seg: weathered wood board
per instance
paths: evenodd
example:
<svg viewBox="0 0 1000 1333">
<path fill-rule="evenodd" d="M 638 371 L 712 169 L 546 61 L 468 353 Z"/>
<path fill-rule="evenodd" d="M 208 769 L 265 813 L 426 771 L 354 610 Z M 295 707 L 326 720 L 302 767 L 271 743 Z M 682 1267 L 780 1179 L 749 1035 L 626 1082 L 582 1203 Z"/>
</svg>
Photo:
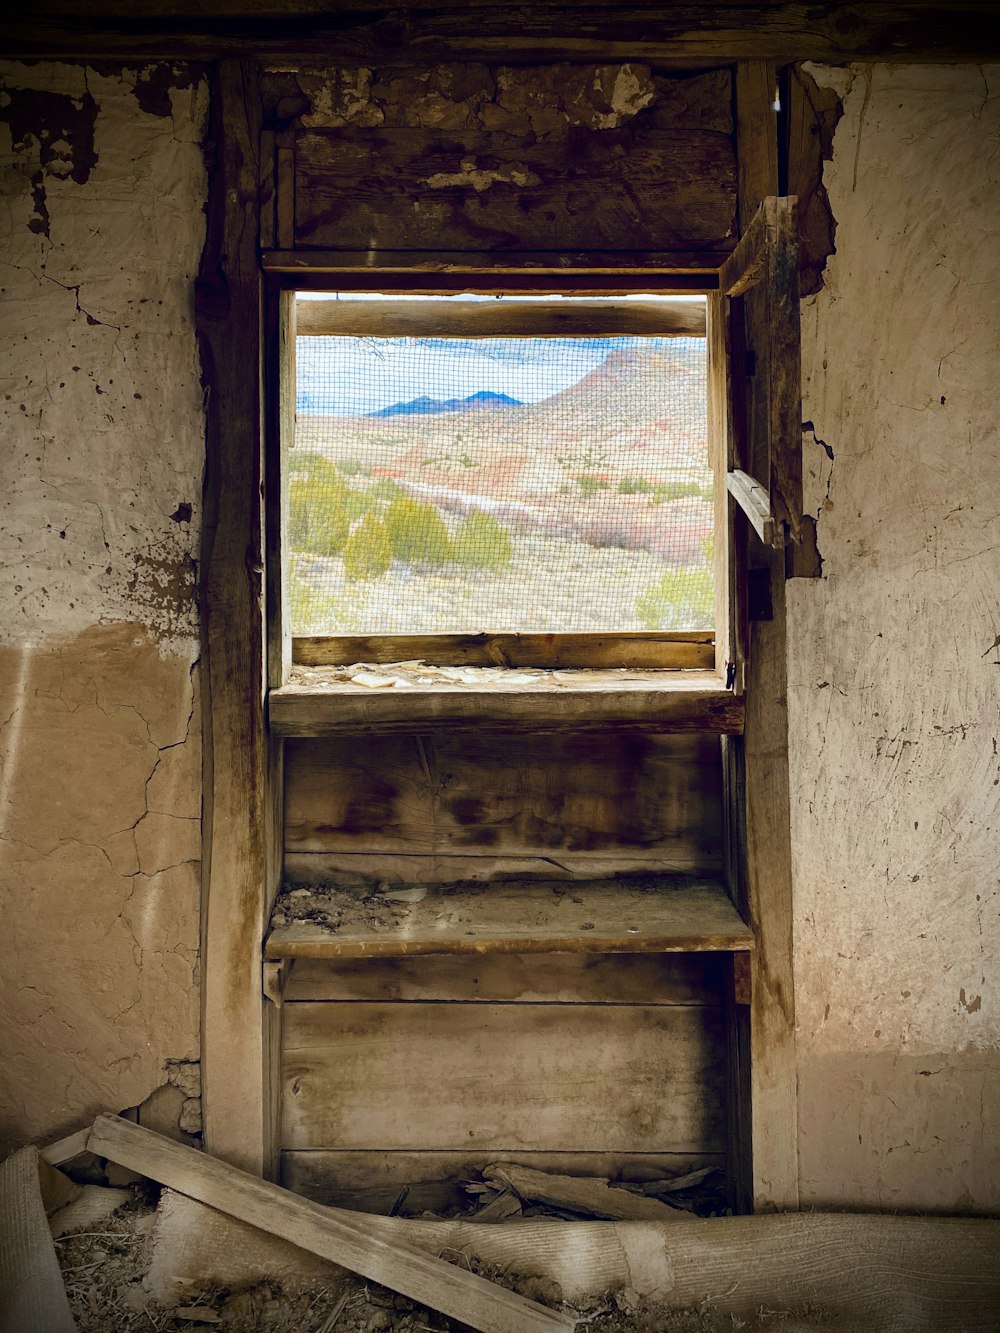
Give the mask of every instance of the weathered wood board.
<svg viewBox="0 0 1000 1333">
<path fill-rule="evenodd" d="M 300 1003 L 285 1006 L 282 1118 L 283 1149 L 534 1150 L 625 1152 L 720 1151 L 723 1143 L 723 1112 L 721 1011 L 717 1008 L 595 1005 L 391 1004 L 361 1002 L 346 1004 Z"/>
<path fill-rule="evenodd" d="M 475 1178 L 492 1160 L 488 1150 L 452 1152 L 289 1150 L 281 1154 L 281 1183 L 293 1192 L 327 1205 L 386 1214 L 407 1190 L 398 1212 L 405 1216 L 417 1216 L 425 1210 L 438 1211 L 469 1201 L 462 1184 Z M 707 1165 L 724 1169 L 723 1155 L 711 1153 L 683 1154 L 525 1152 L 509 1154 L 506 1161 L 541 1170 L 639 1183 L 675 1176 Z"/>
<path fill-rule="evenodd" d="M 409 890 L 384 893 L 330 886 L 302 896 L 283 895 L 278 901 L 265 947 L 265 958 L 369 958 L 414 955 L 464 955 L 536 953 L 613 954 L 748 951 L 754 939 L 720 881 L 683 876 L 643 877 L 625 880 L 560 883 L 506 881 L 492 885 L 472 884 L 418 886 Z"/>
<path fill-rule="evenodd" d="M 598 733 L 544 737 L 489 735 L 419 737 L 389 736 L 286 741 L 285 853 L 382 853 L 549 856 L 558 861 L 560 851 L 606 857 L 610 871 L 617 856 L 644 854 L 672 861 L 677 869 L 710 872 L 720 867 L 721 762 L 718 738 L 690 736 L 646 737 Z"/>
<path fill-rule="evenodd" d="M 354 128 L 297 134 L 295 146 L 295 246 L 363 250 L 633 250 L 728 249 L 735 234 L 736 174 L 732 137 L 714 131 L 661 129 L 638 120 L 616 129 L 599 130 L 571 127 L 561 134 L 532 140 L 533 135 L 461 130 Z"/>
<path fill-rule="evenodd" d="M 418 1001 L 425 1000 L 629 1004 L 691 1004 L 720 1003 L 723 993 L 723 959 L 718 954 L 627 955 L 509 954 L 476 957 L 440 955 L 398 958 L 321 960 L 304 958 L 295 960 L 284 993 L 284 1001 Z"/>
</svg>

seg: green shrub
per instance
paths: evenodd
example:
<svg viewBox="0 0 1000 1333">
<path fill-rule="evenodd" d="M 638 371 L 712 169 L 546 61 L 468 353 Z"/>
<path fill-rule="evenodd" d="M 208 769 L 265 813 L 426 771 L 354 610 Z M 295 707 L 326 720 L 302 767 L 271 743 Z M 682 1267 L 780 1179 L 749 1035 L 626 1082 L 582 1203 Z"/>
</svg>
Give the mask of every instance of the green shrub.
<svg viewBox="0 0 1000 1333">
<path fill-rule="evenodd" d="M 291 481 L 289 488 L 289 539 L 291 548 L 296 551 L 305 551 L 309 550 L 310 508 L 311 493 L 307 481 L 298 479 Z"/>
<path fill-rule="evenodd" d="M 667 570 L 657 582 L 636 598 L 636 616 L 645 630 L 706 629 L 713 627 L 715 611 L 715 593 L 713 567 L 710 563 L 693 566 L 675 566 Z"/>
<path fill-rule="evenodd" d="M 673 481 L 671 482 L 658 482 L 653 485 L 653 504 L 657 505 L 684 498 L 695 497 L 702 497 L 706 492 L 700 483 L 693 481 Z M 710 489 L 707 494 L 711 495 Z"/>
<path fill-rule="evenodd" d="M 476 512 L 464 519 L 458 528 L 452 540 L 451 551 L 453 559 L 462 566 L 483 569 L 497 569 L 510 564 L 513 557 L 513 544 L 508 530 L 489 514 Z"/>
<path fill-rule="evenodd" d="M 591 499 L 602 490 L 608 489 L 608 482 L 590 474 L 576 474 L 573 479 L 577 484 L 584 499 Z"/>
<path fill-rule="evenodd" d="M 347 477 L 360 475 L 367 476 L 371 476 L 371 469 L 356 458 L 345 458 L 337 461 L 336 466 L 340 474 Z"/>
<path fill-rule="evenodd" d="M 308 549 L 311 553 L 322 556 L 335 556 L 343 551 L 350 532 L 350 519 L 346 509 L 339 499 L 324 497 L 323 501 L 312 508 L 309 513 Z"/>
<path fill-rule="evenodd" d="M 405 561 L 441 564 L 449 559 L 449 534 L 440 513 L 434 506 L 408 498 L 399 498 L 389 504 L 384 517 L 384 524 L 394 557 Z"/>
<path fill-rule="evenodd" d="M 651 493 L 655 489 L 653 484 L 644 478 L 626 477 L 620 480 L 617 487 L 618 493 L 625 495 Z"/>
<path fill-rule="evenodd" d="M 392 546 L 384 523 L 372 512 L 368 512 L 352 531 L 344 547 L 343 556 L 345 577 L 350 581 L 364 581 L 378 578 L 389 569 L 392 562 Z"/>
</svg>

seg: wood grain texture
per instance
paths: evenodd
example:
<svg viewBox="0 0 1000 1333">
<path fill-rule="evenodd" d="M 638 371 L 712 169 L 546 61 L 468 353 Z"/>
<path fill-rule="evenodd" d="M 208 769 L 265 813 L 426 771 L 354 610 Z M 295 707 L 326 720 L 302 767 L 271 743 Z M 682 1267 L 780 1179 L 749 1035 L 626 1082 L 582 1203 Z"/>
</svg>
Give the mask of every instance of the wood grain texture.
<svg viewBox="0 0 1000 1333">
<path fill-rule="evenodd" d="M 541 856 L 557 862 L 549 878 L 558 878 L 561 852 L 600 856 L 611 874 L 619 858 L 631 862 L 643 855 L 674 862 L 675 868 L 710 871 L 721 867 L 720 756 L 718 738 L 707 736 L 630 736 L 608 731 L 537 738 L 476 733 L 430 737 L 376 736 L 338 740 L 292 740 L 286 743 L 285 852 L 446 855 Z"/>
<path fill-rule="evenodd" d="M 207 240 L 196 290 L 196 317 L 208 398 L 202 593 L 206 786 L 203 870 L 205 884 L 202 1069 L 206 1143 L 210 1151 L 259 1174 L 270 1168 L 271 1136 L 266 1113 L 267 1053 L 259 961 L 262 932 L 270 907 L 268 876 L 268 757 L 264 713 L 265 646 L 262 509 L 263 461 L 261 405 L 262 309 L 260 275 L 257 258 L 260 125 L 259 70 L 235 61 L 222 61 L 213 88 L 211 132 L 217 155 L 211 186 Z"/>
<path fill-rule="evenodd" d="M 650 667 L 655 668 L 710 670 L 714 665 L 714 632 L 645 632 L 558 634 L 518 634 L 351 636 L 298 637 L 293 640 L 292 653 L 294 662 L 314 666 L 364 663 L 388 663 L 418 660 L 439 665 L 586 668 Z"/>
<path fill-rule="evenodd" d="M 831 3 L 822 7 L 800 3 L 675 4 L 664 6 L 591 4 L 501 5 L 492 0 L 470 5 L 448 0 L 432 8 L 404 4 L 389 14 L 374 0 L 358 0 L 347 14 L 338 14 L 326 0 L 299 0 L 290 11 L 273 0 L 263 6 L 251 0 L 206 5 L 194 2 L 158 8 L 154 17 L 136 0 L 45 0 L 27 15 L 12 14 L 3 25 L 4 46 L 11 58 L 217 59 L 224 56 L 264 57 L 296 62 L 337 61 L 398 62 L 401 58 L 516 61 L 559 60 L 640 60 L 696 69 L 721 61 L 757 59 L 838 63 L 868 59 L 895 61 L 980 61 L 999 53 L 992 3 L 982 0 L 944 7 L 919 0 L 909 3 Z"/>
<path fill-rule="evenodd" d="M 573 1330 L 575 1321 L 530 1302 L 463 1269 L 372 1232 L 364 1216 L 326 1209 L 203 1154 L 113 1116 L 103 1115 L 97 1118 L 89 1140 L 89 1150 L 198 1201 L 384 1285 L 486 1333 L 521 1333 L 528 1330 Z"/>
<path fill-rule="evenodd" d="M 521 685 L 497 676 L 475 683 L 408 684 L 405 688 L 370 688 L 330 669 L 295 667 L 287 684 L 269 692 L 268 717 L 272 735 L 302 737 L 322 737 L 364 732 L 478 732 L 487 729 L 557 732 L 614 728 L 646 732 L 738 734 L 743 728 L 743 700 L 724 687 L 713 672 L 644 672 L 637 669 L 565 671 Z"/>
<path fill-rule="evenodd" d="M 432 955 L 421 957 L 322 960 L 302 958 L 294 961 L 284 992 L 284 1001 L 419 1001 L 526 1002 L 670 1005 L 722 1003 L 724 968 L 721 954 L 627 955 L 623 956 L 556 954 L 505 954 L 497 956 Z"/>
<path fill-rule="evenodd" d="M 416 901 L 333 888 L 301 898 L 280 898 L 265 948 L 266 958 L 388 958 L 427 954 L 546 953 L 648 953 L 745 950 L 751 947 L 751 936 L 720 883 L 665 877 L 653 880 L 557 884 L 507 882 L 493 885 L 420 886 L 426 890 Z"/>
<path fill-rule="evenodd" d="M 297 331 L 299 336 L 400 337 L 417 336 L 483 338 L 506 336 L 523 337 L 608 336 L 705 337 L 705 315 L 703 303 L 671 300 L 607 302 L 575 298 L 504 303 L 464 302 L 454 297 L 446 301 L 414 301 L 405 304 L 392 299 L 356 301 L 342 298 L 334 301 L 301 300 L 297 304 Z"/>
<path fill-rule="evenodd" d="M 332 884 L 349 887 L 412 886 L 417 884 L 490 883 L 514 879 L 528 881 L 570 882 L 656 874 L 673 874 L 717 869 L 718 858 L 701 857 L 702 864 L 688 864 L 685 856 L 671 856 L 669 850 L 663 853 L 617 851 L 610 855 L 559 851 L 557 860 L 550 856 L 495 855 L 474 849 L 468 855 L 437 854 L 334 852 L 286 852 L 284 860 L 284 881 L 287 887 L 321 887 Z"/>
<path fill-rule="evenodd" d="M 282 1145 L 284 1149 L 353 1148 L 449 1150 L 483 1148 L 495 1152 L 551 1149 L 626 1152 L 721 1150 L 723 1100 L 720 1011 L 705 1007 L 388 1004 L 296 1004 L 285 1007 L 284 1081 Z"/>
<path fill-rule="evenodd" d="M 281 1183 L 293 1192 L 327 1205 L 387 1215 L 405 1190 L 399 1215 L 414 1218 L 424 1211 L 440 1212 L 467 1205 L 469 1197 L 462 1185 L 475 1178 L 490 1161 L 489 1149 L 452 1152 L 425 1151 L 421 1152 L 362 1150 L 285 1150 L 281 1156 Z M 725 1163 L 721 1153 L 671 1154 L 549 1152 L 522 1152 L 508 1155 L 507 1160 L 523 1166 L 570 1175 L 609 1178 L 621 1182 L 639 1183 L 667 1179 L 707 1165 L 721 1169 Z"/>
<path fill-rule="evenodd" d="M 767 491 L 750 475 L 738 469 L 733 469 L 726 475 L 726 488 L 740 506 L 763 545 L 770 546 L 774 544 L 776 525 L 771 509 Z"/>
<path fill-rule="evenodd" d="M 264 252 L 261 263 L 266 271 L 294 281 L 297 290 L 331 290 L 331 276 L 340 290 L 437 295 L 444 291 L 472 291 L 501 296 L 515 291 L 572 294 L 625 294 L 639 290 L 664 294 L 704 294 L 718 290 L 718 267 L 725 250 L 645 251 L 476 251 L 412 250 L 379 251 L 377 267 L 373 267 L 370 251 L 313 249 Z"/>
<path fill-rule="evenodd" d="M 637 119 L 621 128 L 593 131 L 579 128 L 531 142 L 524 136 L 463 130 L 361 129 L 298 133 L 295 150 L 295 247 L 385 250 L 727 250 L 735 227 L 736 181 L 732 138 L 712 131 L 658 129 Z"/>
<path fill-rule="evenodd" d="M 783 561 L 778 553 L 758 546 L 753 558 L 770 572 L 773 619 L 751 623 L 747 667 L 748 728 L 743 743 L 732 741 L 730 780 L 728 784 L 744 814 L 738 870 L 737 899 L 754 927 L 755 951 L 747 1070 L 745 1038 L 735 1031 L 729 1033 L 733 1075 L 743 1078 L 733 1095 L 750 1102 L 753 1206 L 758 1210 L 796 1208 L 799 1198 L 794 986 L 792 964 L 792 898 L 787 725 L 787 655 Z M 739 112 L 744 129 L 738 148 L 740 159 L 771 161 L 771 150 L 758 142 L 775 134 L 774 113 L 759 80 L 755 102 Z M 745 182 L 740 201 L 740 226 L 748 229 L 762 201 Z M 752 441 L 758 451 L 746 459 L 747 469 L 759 475 L 766 438 Z M 752 291 L 745 299 L 751 340 L 760 317 Z M 746 179 L 760 186 L 760 172 L 748 172 Z M 777 190 L 776 174 L 766 192 Z"/>
<path fill-rule="evenodd" d="M 40 1169 L 50 1169 L 33 1146 L 15 1152 L 0 1164 L 0 1327 L 10 1333 L 74 1333 L 76 1326 L 70 1310 L 48 1224 L 40 1186 Z"/>
</svg>

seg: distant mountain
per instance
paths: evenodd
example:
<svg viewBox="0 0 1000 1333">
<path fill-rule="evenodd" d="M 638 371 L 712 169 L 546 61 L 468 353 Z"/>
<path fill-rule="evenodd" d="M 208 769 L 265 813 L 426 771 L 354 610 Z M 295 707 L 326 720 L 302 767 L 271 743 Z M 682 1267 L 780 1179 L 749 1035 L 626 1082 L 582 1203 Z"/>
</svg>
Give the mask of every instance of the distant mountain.
<svg viewBox="0 0 1000 1333">
<path fill-rule="evenodd" d="M 422 396 L 404 403 L 395 403 L 367 415 L 377 418 L 414 415 L 423 415 L 464 412 L 489 408 L 521 406 L 521 402 L 504 394 L 487 391 L 480 391 L 464 399 L 437 400 L 428 396 Z"/>
</svg>

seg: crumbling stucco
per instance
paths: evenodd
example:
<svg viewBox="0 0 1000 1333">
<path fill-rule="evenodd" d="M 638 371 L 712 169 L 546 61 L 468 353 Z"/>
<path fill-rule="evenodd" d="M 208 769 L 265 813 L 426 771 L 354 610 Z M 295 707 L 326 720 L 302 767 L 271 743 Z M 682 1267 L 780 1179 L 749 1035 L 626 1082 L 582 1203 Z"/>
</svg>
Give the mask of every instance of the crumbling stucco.
<svg viewBox="0 0 1000 1333">
<path fill-rule="evenodd" d="M 803 303 L 806 506 L 815 516 L 824 577 L 788 584 L 788 666 L 802 1201 L 806 1205 L 980 1211 L 1000 1208 L 1000 718 L 998 714 L 1000 589 L 996 348 L 1000 343 L 1000 67 L 873 67 L 812 72 L 844 95 L 845 111 L 824 176 L 838 228 L 822 291 Z"/>
<path fill-rule="evenodd" d="M 157 66 L 116 72 L 70 64 L 7 64 L 0 65 L 0 168 L 4 201 L 0 255 L 5 356 L 0 391 L 4 452 L 0 513 L 0 560 L 8 574 L 0 592 L 0 886 L 6 932 L 0 1036 L 6 1060 L 0 1098 L 0 1139 L 40 1138 L 76 1128 L 96 1111 L 137 1105 L 169 1078 L 164 1062 L 198 1058 L 198 957 L 201 795 L 195 582 L 204 448 L 202 393 L 194 330 L 192 286 L 204 237 L 206 84 L 190 71 Z"/>
<path fill-rule="evenodd" d="M 423 68 L 408 66 L 373 68 L 353 66 L 271 71 L 266 80 L 267 115 L 278 127 L 294 123 L 306 129 L 359 127 L 410 128 L 507 132 L 535 137 L 564 134 L 568 128 L 616 129 L 646 110 L 666 123 L 694 124 L 725 134 L 732 133 L 730 73 L 725 69 L 691 75 L 659 76 L 647 65 L 635 63 L 596 65 L 550 64 L 525 68 L 466 63 Z"/>
</svg>

